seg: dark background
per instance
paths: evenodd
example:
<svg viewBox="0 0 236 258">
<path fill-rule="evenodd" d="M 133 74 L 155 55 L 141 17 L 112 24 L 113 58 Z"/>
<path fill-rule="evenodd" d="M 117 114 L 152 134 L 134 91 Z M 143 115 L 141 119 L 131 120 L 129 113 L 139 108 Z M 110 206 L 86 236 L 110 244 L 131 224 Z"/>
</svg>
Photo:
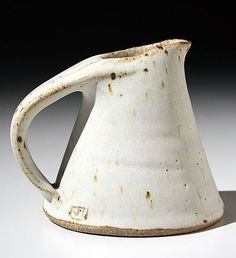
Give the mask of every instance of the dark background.
<svg viewBox="0 0 236 258">
<path fill-rule="evenodd" d="M 77 1 L 76 5 L 67 1 L 55 4 L 32 1 L 26 3 L 21 1 L 17 2 L 7 1 L 5 7 L 1 8 L 0 22 L 1 26 L 0 54 L 2 78 L 20 79 L 35 76 L 39 82 L 85 58 L 97 54 L 144 44 L 152 43 L 171 38 L 182 38 L 190 40 L 194 43 L 188 55 L 186 70 L 196 77 L 214 73 L 213 77 L 219 79 L 233 75 L 236 54 L 235 17 L 233 5 L 223 1 L 211 4 L 204 2 L 194 1 L 185 3 L 181 1 L 169 2 L 157 1 L 153 3 L 148 1 L 110 2 L 103 6 L 92 2 L 85 4 Z"/>
</svg>

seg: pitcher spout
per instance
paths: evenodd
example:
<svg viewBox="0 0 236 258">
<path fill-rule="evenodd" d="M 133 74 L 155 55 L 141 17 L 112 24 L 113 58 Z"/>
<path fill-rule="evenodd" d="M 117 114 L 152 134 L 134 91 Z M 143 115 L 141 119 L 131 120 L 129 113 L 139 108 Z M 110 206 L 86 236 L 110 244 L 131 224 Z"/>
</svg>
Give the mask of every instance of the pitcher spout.
<svg viewBox="0 0 236 258">
<path fill-rule="evenodd" d="M 157 43 L 141 46 L 130 48 L 123 50 L 113 52 L 105 54 L 101 56 L 104 59 L 111 59 L 119 61 L 130 61 L 139 59 L 143 57 L 146 57 L 151 56 L 157 53 L 163 53 L 163 52 L 167 55 L 173 50 L 177 48 L 179 48 L 182 50 L 183 54 L 186 54 L 191 45 L 191 41 L 186 40 L 182 39 L 168 39 L 170 40 L 165 40 Z"/>
</svg>

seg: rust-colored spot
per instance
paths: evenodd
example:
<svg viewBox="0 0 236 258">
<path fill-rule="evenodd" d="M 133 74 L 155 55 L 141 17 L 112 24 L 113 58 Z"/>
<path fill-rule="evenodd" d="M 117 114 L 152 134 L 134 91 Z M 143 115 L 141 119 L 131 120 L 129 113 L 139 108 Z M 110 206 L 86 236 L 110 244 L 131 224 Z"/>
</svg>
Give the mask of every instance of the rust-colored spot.
<svg viewBox="0 0 236 258">
<path fill-rule="evenodd" d="M 163 50 L 163 47 L 159 45 L 156 45 L 156 47 L 162 50 Z"/>
<path fill-rule="evenodd" d="M 146 194 L 146 199 L 150 199 L 151 197 L 151 195 L 149 191 L 147 191 Z"/>
<path fill-rule="evenodd" d="M 111 84 L 108 84 L 108 91 L 111 96 L 113 93 L 112 87 Z"/>
<path fill-rule="evenodd" d="M 165 84 L 163 80 L 161 82 L 161 88 L 163 89 L 165 86 Z"/>
<path fill-rule="evenodd" d="M 18 136 L 17 139 L 17 140 L 20 144 L 22 141 L 22 137 Z"/>
<path fill-rule="evenodd" d="M 179 55 L 178 57 L 179 63 L 181 60 L 180 56 Z"/>
<path fill-rule="evenodd" d="M 24 142 L 23 146 L 25 150 L 27 149 L 25 141 Z"/>
<path fill-rule="evenodd" d="M 163 52 L 167 55 L 168 55 L 168 51 L 166 50 Z"/>
<path fill-rule="evenodd" d="M 95 183 L 99 180 L 98 179 L 96 175 L 94 175 L 93 180 Z"/>
<path fill-rule="evenodd" d="M 123 193 L 123 187 L 121 185 L 120 190 L 120 192 Z"/>
<path fill-rule="evenodd" d="M 148 68 L 144 68 L 144 72 L 148 72 Z"/>
<path fill-rule="evenodd" d="M 115 73 L 111 73 L 111 75 L 110 75 L 112 80 L 115 80 L 116 78 L 116 74 Z"/>
<path fill-rule="evenodd" d="M 203 223 L 207 223 L 208 221 L 205 219 L 204 218 Z"/>
</svg>

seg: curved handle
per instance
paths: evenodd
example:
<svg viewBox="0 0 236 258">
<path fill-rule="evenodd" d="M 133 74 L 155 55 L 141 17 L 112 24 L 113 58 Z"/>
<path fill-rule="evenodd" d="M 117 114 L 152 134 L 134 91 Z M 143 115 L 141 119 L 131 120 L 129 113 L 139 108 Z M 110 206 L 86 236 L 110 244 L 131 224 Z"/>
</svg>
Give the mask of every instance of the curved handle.
<svg viewBox="0 0 236 258">
<path fill-rule="evenodd" d="M 96 89 L 94 80 L 99 78 L 104 74 L 102 70 L 103 66 L 101 65 L 102 59 L 97 56 L 86 60 L 72 67 L 49 80 L 34 90 L 20 103 L 13 116 L 11 127 L 11 141 L 13 152 L 17 161 L 25 174 L 29 179 L 42 193 L 45 198 L 50 202 L 56 197 L 59 201 L 60 196 L 58 192 L 37 167 L 32 158 L 27 145 L 27 135 L 30 124 L 34 117 L 43 109 L 49 105 L 67 95 L 76 91 L 81 91 L 83 94 L 83 101 L 82 110 L 90 113 L 91 109 L 91 104 L 89 105 L 94 99 Z M 86 102 L 88 104 L 86 109 Z M 84 104 L 85 108 L 83 108 Z"/>
</svg>

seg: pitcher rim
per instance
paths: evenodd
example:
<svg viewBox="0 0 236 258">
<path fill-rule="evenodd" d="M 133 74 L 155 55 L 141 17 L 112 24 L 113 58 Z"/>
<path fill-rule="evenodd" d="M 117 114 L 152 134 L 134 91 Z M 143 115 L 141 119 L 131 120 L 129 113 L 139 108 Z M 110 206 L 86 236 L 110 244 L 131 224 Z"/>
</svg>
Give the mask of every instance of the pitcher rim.
<svg viewBox="0 0 236 258">
<path fill-rule="evenodd" d="M 140 57 L 147 56 L 159 52 L 163 52 L 168 55 L 168 51 L 171 47 L 179 45 L 186 45 L 188 50 L 192 43 L 191 41 L 183 39 L 168 39 L 162 41 L 151 44 L 133 47 L 104 54 L 102 56 L 103 59 L 107 59 L 128 60 L 134 60 Z"/>
</svg>

